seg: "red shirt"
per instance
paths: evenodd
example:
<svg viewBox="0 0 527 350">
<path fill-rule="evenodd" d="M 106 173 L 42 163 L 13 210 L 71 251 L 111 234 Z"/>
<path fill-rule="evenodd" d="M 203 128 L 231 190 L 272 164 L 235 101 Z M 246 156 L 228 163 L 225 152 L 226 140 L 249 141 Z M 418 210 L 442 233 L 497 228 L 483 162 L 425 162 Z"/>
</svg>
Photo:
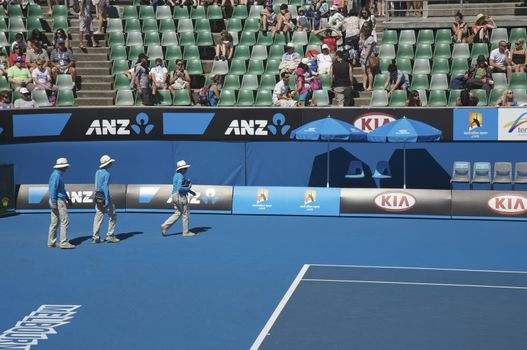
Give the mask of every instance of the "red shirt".
<svg viewBox="0 0 527 350">
<path fill-rule="evenodd" d="M 9 57 L 9 65 L 10 67 L 14 65 L 15 64 L 15 60 L 17 56 L 20 56 L 16 53 L 11 53 Z M 26 55 L 24 54 L 22 54 L 23 61 L 21 65 L 22 67 L 26 67 Z"/>
<path fill-rule="evenodd" d="M 323 44 L 326 44 L 331 52 L 336 52 L 337 48 L 337 40 L 335 37 L 329 36 L 323 36 L 322 39 Z"/>
</svg>

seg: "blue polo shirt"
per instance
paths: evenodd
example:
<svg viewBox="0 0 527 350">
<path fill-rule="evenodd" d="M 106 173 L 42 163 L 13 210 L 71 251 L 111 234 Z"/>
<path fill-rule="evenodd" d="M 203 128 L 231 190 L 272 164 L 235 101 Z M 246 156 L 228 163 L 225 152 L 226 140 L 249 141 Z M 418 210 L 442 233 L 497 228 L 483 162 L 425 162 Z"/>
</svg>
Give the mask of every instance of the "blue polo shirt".
<svg viewBox="0 0 527 350">
<path fill-rule="evenodd" d="M 58 198 L 65 201 L 70 200 L 65 190 L 65 184 L 64 186 L 63 176 L 64 172 L 56 168 L 52 173 L 49 180 L 49 185 L 48 189 L 49 193 L 49 197 L 52 204 L 56 205 Z"/>
<path fill-rule="evenodd" d="M 105 196 L 105 200 L 106 204 L 112 203 L 111 202 L 111 198 L 109 189 L 110 177 L 110 173 L 105 169 L 99 169 L 96 173 L 95 177 L 96 179 L 96 189 L 97 191 L 101 191 L 103 192 Z"/>
<path fill-rule="evenodd" d="M 182 195 L 186 195 L 189 191 L 190 190 L 190 186 L 183 186 L 183 182 L 185 178 L 182 173 L 178 172 L 176 172 L 173 178 L 173 189 L 172 193 L 178 193 Z"/>
</svg>

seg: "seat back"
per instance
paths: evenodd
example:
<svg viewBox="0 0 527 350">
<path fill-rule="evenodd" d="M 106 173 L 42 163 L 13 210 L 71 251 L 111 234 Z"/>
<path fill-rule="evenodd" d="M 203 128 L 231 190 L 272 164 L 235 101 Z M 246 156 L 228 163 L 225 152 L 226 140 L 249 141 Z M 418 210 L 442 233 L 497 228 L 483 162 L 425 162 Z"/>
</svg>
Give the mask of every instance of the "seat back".
<svg viewBox="0 0 527 350">
<path fill-rule="evenodd" d="M 504 184 L 512 183 L 512 163 L 510 162 L 495 162 L 494 167 L 494 172 L 493 183 L 506 183 Z"/>
<path fill-rule="evenodd" d="M 527 183 L 527 162 L 516 162 L 515 166 L 514 183 Z"/>
<path fill-rule="evenodd" d="M 364 171 L 362 162 L 359 160 L 352 160 L 349 165 L 347 172 L 345 176 L 347 178 L 363 178 L 364 176 Z"/>
<path fill-rule="evenodd" d="M 465 183 L 469 183 L 470 181 L 470 162 L 464 161 L 455 161 L 453 165 L 453 171 L 452 175 L 451 182 Z"/>
<path fill-rule="evenodd" d="M 481 183 L 490 183 L 491 179 L 490 180 L 491 170 L 491 166 L 490 162 L 475 162 L 474 164 L 473 171 L 472 182 Z"/>
<path fill-rule="evenodd" d="M 376 165 L 374 174 L 372 176 L 373 178 L 384 179 L 391 178 L 392 176 L 391 169 L 390 169 L 388 161 L 378 161 Z"/>
</svg>

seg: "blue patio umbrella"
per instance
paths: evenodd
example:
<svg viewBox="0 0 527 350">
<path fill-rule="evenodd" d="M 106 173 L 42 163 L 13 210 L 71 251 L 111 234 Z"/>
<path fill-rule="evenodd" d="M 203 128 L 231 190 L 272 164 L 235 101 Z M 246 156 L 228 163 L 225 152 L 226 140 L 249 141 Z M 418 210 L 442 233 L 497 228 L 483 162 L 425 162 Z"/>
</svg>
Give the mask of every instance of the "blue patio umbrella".
<svg viewBox="0 0 527 350">
<path fill-rule="evenodd" d="M 406 188 L 406 142 L 428 142 L 439 141 L 442 135 L 441 131 L 425 123 L 403 117 L 402 119 L 396 120 L 382 126 L 374 130 L 367 135 L 368 142 L 394 142 L 403 143 L 403 188 Z"/>
<path fill-rule="evenodd" d="M 327 187 L 329 187 L 329 180 L 330 146 L 329 141 L 366 140 L 366 133 L 351 124 L 338 119 L 332 118 L 329 116 L 325 118 L 313 121 L 299 127 L 291 132 L 290 137 L 300 140 L 327 140 Z"/>
</svg>

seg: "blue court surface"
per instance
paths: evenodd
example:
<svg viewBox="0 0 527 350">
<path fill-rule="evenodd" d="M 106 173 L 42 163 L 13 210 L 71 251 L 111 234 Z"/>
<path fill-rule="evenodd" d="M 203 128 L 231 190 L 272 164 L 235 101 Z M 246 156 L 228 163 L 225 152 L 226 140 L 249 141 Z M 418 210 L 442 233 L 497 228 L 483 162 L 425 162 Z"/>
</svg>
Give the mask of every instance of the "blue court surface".
<svg viewBox="0 0 527 350">
<path fill-rule="evenodd" d="M 176 224 L 165 238 L 159 234 L 159 225 L 169 214 L 119 213 L 117 230 L 121 243 L 93 245 L 90 241 L 93 214 L 70 214 L 69 238 L 78 248 L 70 251 L 46 248 L 49 214 L 24 214 L 0 219 L 0 271 L 2 278 L 0 293 L 0 349 L 8 348 L 6 339 L 22 339 L 31 329 L 19 327 L 34 311 L 55 310 L 55 317 L 68 316 L 67 323 L 42 329 L 39 339 L 34 333 L 30 349 L 92 350 L 97 349 L 152 349 L 229 350 L 257 348 L 270 349 L 524 349 L 527 342 L 527 277 L 527 233 L 524 222 L 271 216 L 191 215 L 191 228 L 200 234 L 195 237 L 181 237 L 181 223 Z M 71 313 L 47 305 L 67 305 Z"/>
</svg>

